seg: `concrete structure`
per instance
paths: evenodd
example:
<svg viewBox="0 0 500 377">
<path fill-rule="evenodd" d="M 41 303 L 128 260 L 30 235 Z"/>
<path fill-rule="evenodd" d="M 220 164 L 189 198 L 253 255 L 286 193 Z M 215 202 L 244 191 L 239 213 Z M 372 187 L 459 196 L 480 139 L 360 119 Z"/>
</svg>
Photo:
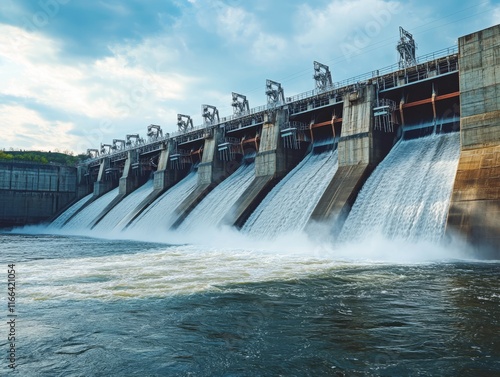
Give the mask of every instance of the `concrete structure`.
<svg viewBox="0 0 500 377">
<path fill-rule="evenodd" d="M 279 180 L 283 178 L 300 160 L 303 155 L 303 151 L 284 148 L 280 138 L 280 125 L 288 121 L 284 110 L 275 112 L 272 112 L 265 115 L 264 122 L 261 133 L 259 148 L 255 158 L 255 178 L 239 199 L 238 199 L 225 219 L 224 222 L 241 228 L 250 215 Z"/>
<path fill-rule="evenodd" d="M 169 188 L 181 180 L 191 168 L 198 168 L 198 187 L 175 209 L 178 218 L 174 225 L 178 225 L 213 188 L 235 170 L 244 158 L 255 158 L 255 178 L 233 207 L 225 222 L 240 227 L 265 196 L 302 158 L 309 143 L 314 149 L 317 140 L 338 143 L 339 168 L 313 212 L 309 225 L 327 221 L 338 231 L 367 178 L 400 137 L 409 138 L 437 132 L 461 131 L 461 154 L 447 224 L 447 231 L 461 233 L 468 242 L 497 252 L 500 241 L 500 69 L 500 25 L 459 38 L 459 49 L 446 49 L 404 64 L 400 64 L 334 84 L 327 77 L 328 67 L 315 62 L 315 68 L 321 68 L 325 72 L 316 72 L 317 86 L 315 90 L 285 98 L 281 84 L 267 80 L 268 105 L 250 109 L 245 96 L 233 93 L 234 114 L 223 118 L 212 116 L 201 126 L 193 128 L 192 121 L 175 134 L 163 136 L 160 126 L 148 125 L 148 142 L 135 135 L 136 144 L 122 142 L 121 147 L 108 145 L 78 170 L 76 198 L 82 197 L 93 189 L 95 199 L 119 184 L 120 193 L 95 223 L 125 196 L 138 187 L 154 169 L 154 191 L 127 216 L 129 223 Z M 61 182 L 61 178 L 37 178 L 36 185 L 29 178 L 13 179 L 14 167 L 7 173 L 0 171 L 0 186 L 3 214 L 24 213 L 47 204 L 35 204 L 19 197 L 28 193 L 56 192 L 58 199 L 39 199 L 44 203 L 51 203 L 52 213 L 76 196 L 70 189 L 55 188 L 53 182 Z M 32 165 L 23 175 L 43 177 L 49 174 Z M 18 215 L 16 222 L 34 222 L 44 216 Z M 217 109 L 207 105 L 206 109 Z"/>
<path fill-rule="evenodd" d="M 496 257 L 500 251 L 500 25 L 499 25 L 459 38 L 460 71 L 461 135 L 461 153 L 448 218 L 448 232 L 459 232 L 468 243 L 496 252 Z"/>
<path fill-rule="evenodd" d="M 12 227 L 38 223 L 46 220 L 68 207 L 76 198 L 77 169 L 75 167 L 21 162 L 0 162 L 0 227 Z"/>
<path fill-rule="evenodd" d="M 338 231 L 349 211 L 359 191 L 371 172 L 390 149 L 391 144 L 384 143 L 380 133 L 373 131 L 373 111 L 375 96 L 375 86 L 371 84 L 360 86 L 349 94 L 344 102 L 343 115 L 342 134 L 338 146 L 339 166 L 337 171 L 311 216 L 311 222 L 320 222 L 328 219 L 334 223 L 334 230 Z"/>
</svg>

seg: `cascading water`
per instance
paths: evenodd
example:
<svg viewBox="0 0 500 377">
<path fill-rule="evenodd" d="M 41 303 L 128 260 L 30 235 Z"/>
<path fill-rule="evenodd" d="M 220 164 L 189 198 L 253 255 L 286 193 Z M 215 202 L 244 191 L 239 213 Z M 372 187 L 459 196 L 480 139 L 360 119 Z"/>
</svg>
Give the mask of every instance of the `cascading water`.
<svg viewBox="0 0 500 377">
<path fill-rule="evenodd" d="M 84 208 L 72 218 L 64 225 L 63 224 L 62 229 L 69 230 L 87 230 L 95 219 L 118 194 L 118 188 L 116 188 L 98 198 Z"/>
<path fill-rule="evenodd" d="M 199 203 L 180 225 L 178 230 L 183 232 L 203 227 L 211 226 L 216 227 L 222 220 L 232 206 L 250 184 L 254 176 L 255 165 L 253 163 L 249 164 L 244 163 L 229 177 L 220 184 Z"/>
<path fill-rule="evenodd" d="M 140 230 L 141 231 L 148 232 L 152 230 L 165 230 L 169 229 L 175 220 L 175 214 L 174 212 L 178 205 L 196 188 L 198 175 L 197 172 L 191 172 L 182 180 L 162 195 L 135 220 L 130 225 L 128 229 Z"/>
<path fill-rule="evenodd" d="M 74 204 L 60 215 L 53 221 L 50 223 L 49 227 L 54 228 L 61 228 L 67 220 L 81 208 L 86 203 L 92 198 L 93 194 L 89 194 Z"/>
<path fill-rule="evenodd" d="M 437 241 L 443 236 L 448 208 L 460 151 L 458 133 L 434 135 L 418 139 L 400 141 L 385 158 L 366 182 L 357 199 L 347 219 L 339 236 L 340 241 L 356 241 L 379 235 L 392 239 L 399 238 L 411 241 L 423 240 L 428 241 Z"/>
<path fill-rule="evenodd" d="M 99 221 L 93 229 L 99 231 L 108 231 L 114 229 L 120 222 L 124 218 L 143 200 L 153 191 L 153 180 L 148 180 L 146 183 L 131 193 L 122 200 L 113 208 L 106 215 L 101 221 Z"/>
<path fill-rule="evenodd" d="M 281 233 L 303 229 L 307 223 L 313 210 L 338 168 L 338 152 L 332 150 L 318 154 L 310 154 L 285 177 L 266 197 L 252 214 L 243 226 L 242 231 L 257 237 L 269 238 Z"/>
</svg>

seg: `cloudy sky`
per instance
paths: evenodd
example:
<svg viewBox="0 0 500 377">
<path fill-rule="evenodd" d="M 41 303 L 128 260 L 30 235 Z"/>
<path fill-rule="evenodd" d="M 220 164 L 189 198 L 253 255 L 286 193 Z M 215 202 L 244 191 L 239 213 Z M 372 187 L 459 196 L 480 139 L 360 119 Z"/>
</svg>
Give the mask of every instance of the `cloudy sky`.
<svg viewBox="0 0 500 377">
<path fill-rule="evenodd" d="M 175 132 L 178 113 L 191 115 L 195 125 L 202 125 L 201 106 L 205 104 L 216 106 L 222 116 L 232 114 L 231 91 L 246 95 L 252 108 L 266 104 L 265 81 L 269 79 L 282 83 L 286 97 L 314 89 L 313 60 L 330 66 L 334 82 L 397 63 L 398 57 L 395 47 L 398 40 L 400 25 L 413 34 L 418 46 L 417 55 L 423 55 L 455 45 L 460 36 L 500 23 L 500 1 L 463 2 L 447 0 L 390 1 L 386 0 L 114 0 L 0 0 L 0 150 L 67 150 L 80 153 L 129 134 L 145 135 L 148 124 L 160 124 L 165 132 Z"/>
</svg>

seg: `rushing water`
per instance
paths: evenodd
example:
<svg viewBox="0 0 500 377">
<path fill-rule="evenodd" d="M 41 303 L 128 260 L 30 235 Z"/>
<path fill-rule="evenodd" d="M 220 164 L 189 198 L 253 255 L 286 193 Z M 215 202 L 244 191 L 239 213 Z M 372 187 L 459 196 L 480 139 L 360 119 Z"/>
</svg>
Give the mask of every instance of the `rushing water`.
<svg viewBox="0 0 500 377">
<path fill-rule="evenodd" d="M 413 140 L 402 140 L 395 146 L 365 183 L 343 227 L 340 237 L 341 241 L 351 241 L 368 238 L 381 234 L 389 238 L 400 238 L 412 241 L 422 240 L 437 241 L 443 236 L 450 199 L 459 156 L 459 133 L 435 135 Z"/>
<path fill-rule="evenodd" d="M 456 161 L 457 135 L 400 143 L 371 177 L 356 202 L 348 224 L 361 217 L 377 221 L 358 225 L 363 236 L 351 243 L 337 244 L 319 234 L 305 235 L 300 231 L 336 169 L 336 151 L 310 155 L 270 193 L 249 223 L 250 233 L 223 227 L 205 232 L 190 219 L 185 230 L 167 231 L 174 220 L 173 210 L 196 188 L 197 176 L 194 172 L 165 193 L 121 233 L 87 228 L 117 194 L 115 190 L 87 205 L 65 226 L 29 227 L 0 235 L 2 265 L 14 264 L 16 284 L 15 319 L 15 344 L 16 370 L 11 374 L 6 355 L 11 352 L 7 336 L 12 327 L 7 323 L 7 284 L 3 284 L 4 320 L 0 322 L 0 346 L 4 355 L 0 360 L 0 374 L 26 376 L 451 376 L 500 376 L 500 261 L 479 261 L 474 251 L 453 240 L 439 241 Z M 211 193 L 212 199 L 201 206 L 195 218 L 213 226 L 225 212 L 207 205 L 217 201 L 227 209 L 254 174 L 251 167 L 246 165 Z M 147 196 L 152 187 L 145 185 L 120 203 L 109 215 L 125 218 L 134 194 L 138 201 Z M 388 220 L 396 215 L 386 208 L 404 208 L 395 226 Z M 380 228 L 377 234 L 366 232 L 371 223 Z M 437 180 L 422 185 L 423 176 Z M 105 237 L 120 239 L 90 238 L 81 234 Z M 85 201 L 68 210 L 74 213 Z"/>
<path fill-rule="evenodd" d="M 145 232 L 152 232 L 168 230 L 175 220 L 174 211 L 177 206 L 196 188 L 197 180 L 197 172 L 192 172 L 178 183 L 167 191 L 151 205 L 135 220 L 131 223 L 130 228 Z"/>
<path fill-rule="evenodd" d="M 153 180 L 148 180 L 147 182 L 124 198 L 102 218 L 102 220 L 97 223 L 94 228 L 99 231 L 112 231 L 127 215 L 153 191 Z"/>
<path fill-rule="evenodd" d="M 65 223 L 65 222 L 69 219 L 92 198 L 93 194 L 89 194 L 83 198 L 78 201 L 65 211 L 56 218 L 51 224 L 52 227 L 57 228 L 61 228 Z"/>
<path fill-rule="evenodd" d="M 236 202 L 250 184 L 255 175 L 255 166 L 253 163 L 249 164 L 243 163 L 231 176 L 227 178 L 221 183 L 200 202 L 179 226 L 179 231 L 182 232 L 202 229 L 210 227 L 217 227 L 235 202 Z"/>
<path fill-rule="evenodd" d="M 106 207 L 118 194 L 119 189 L 116 188 L 96 199 L 79 211 L 62 226 L 63 229 L 76 231 L 87 230 L 96 218 Z M 70 209 L 72 212 L 73 208 Z"/>
<path fill-rule="evenodd" d="M 293 232 L 304 228 L 321 196 L 334 175 L 338 167 L 338 155 L 336 151 L 327 151 L 320 154 L 309 154 L 269 193 L 246 222 L 242 231 L 257 237 L 270 238 L 285 232 Z"/>
<path fill-rule="evenodd" d="M 418 376 L 492 376 L 500 372 L 500 300 L 499 263 L 456 259 L 464 255 L 451 246 L 374 244 L 343 250 L 298 239 L 258 246 L 238 235 L 234 246 L 225 235 L 219 235 L 218 246 L 174 245 L 133 241 L 107 240 L 62 235 L 0 234 L 2 263 L 16 263 L 17 299 L 16 339 L 17 375 L 24 376 Z M 421 259 L 412 263 L 387 260 L 383 252 L 391 248 L 406 250 Z M 7 375 L 7 360 L 1 357 L 0 374 Z M 0 348 L 7 354 L 7 343 L 5 335 L 0 341 Z M 0 334 L 8 333 L 6 321 L 1 321 Z"/>
</svg>

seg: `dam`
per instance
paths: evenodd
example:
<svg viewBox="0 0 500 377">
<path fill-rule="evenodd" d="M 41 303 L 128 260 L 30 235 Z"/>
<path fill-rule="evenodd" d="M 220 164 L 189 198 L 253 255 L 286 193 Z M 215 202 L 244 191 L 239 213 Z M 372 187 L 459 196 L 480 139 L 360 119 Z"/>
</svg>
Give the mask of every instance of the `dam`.
<svg viewBox="0 0 500 377">
<path fill-rule="evenodd" d="M 147 125 L 147 136 L 129 135 L 87 151 L 90 158 L 77 167 L 74 205 L 63 213 L 57 208 L 60 215 L 51 225 L 56 228 L 71 230 L 129 230 L 144 231 L 148 229 L 190 231 L 205 227 L 230 226 L 244 233 L 273 237 L 281 233 L 313 229 L 319 224 L 327 224 L 334 238 L 347 240 L 368 235 L 368 230 L 383 232 L 387 237 L 419 238 L 426 234 L 433 240 L 456 234 L 472 245 L 498 253 L 500 241 L 500 119 L 499 81 L 495 70 L 499 65 L 500 29 L 499 25 L 459 38 L 458 45 L 417 58 L 412 35 L 401 28 L 397 49 L 401 58 L 395 65 L 335 83 L 328 66 L 315 61 L 312 72 L 315 88 L 307 92 L 287 97 L 281 83 L 268 79 L 265 86 L 266 104 L 252 109 L 245 95 L 232 92 L 233 114 L 221 117 L 215 105 L 202 105 L 203 124 L 194 127 L 191 115 L 177 114 L 177 132 L 168 134 L 158 124 Z"/>
</svg>

